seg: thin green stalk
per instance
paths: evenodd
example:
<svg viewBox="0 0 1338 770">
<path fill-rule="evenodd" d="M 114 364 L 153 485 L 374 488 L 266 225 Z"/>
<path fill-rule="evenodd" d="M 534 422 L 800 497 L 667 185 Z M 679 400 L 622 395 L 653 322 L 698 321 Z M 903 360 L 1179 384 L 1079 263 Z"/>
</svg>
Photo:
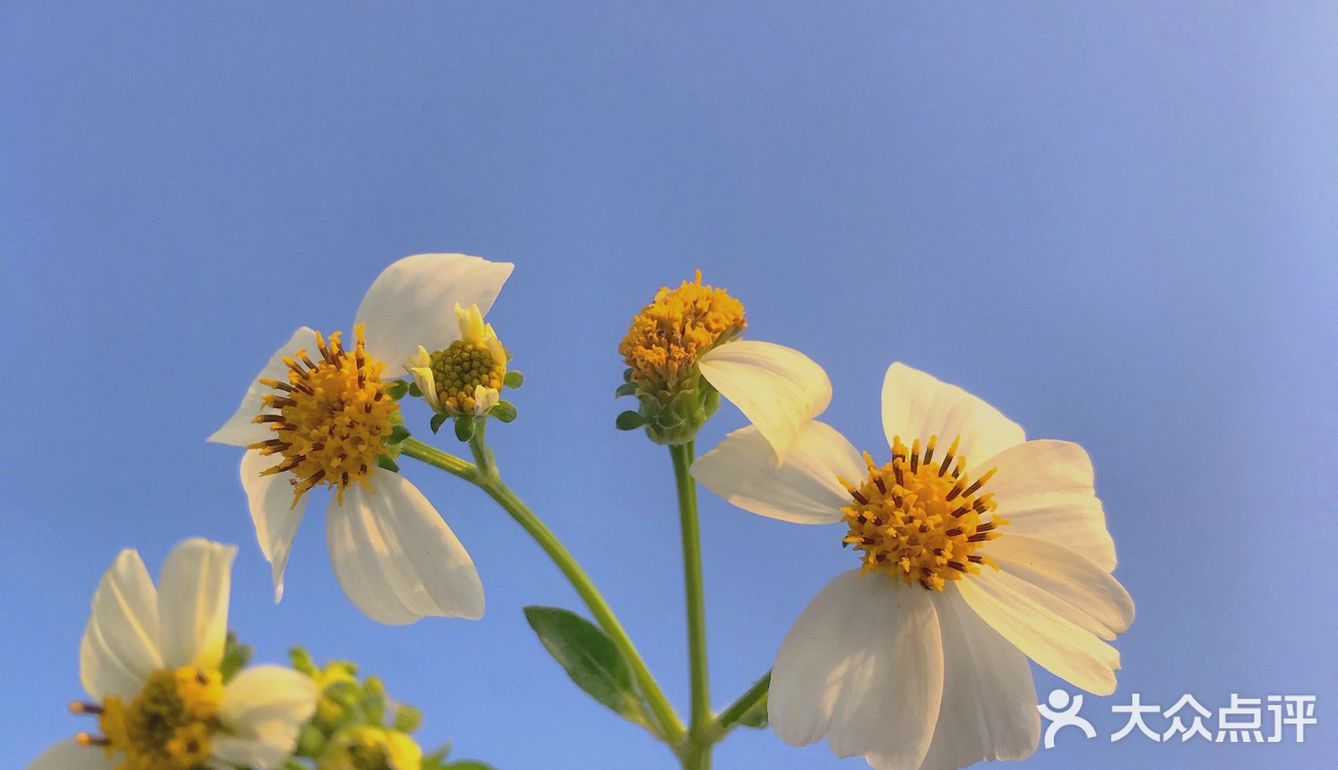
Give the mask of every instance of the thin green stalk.
<svg viewBox="0 0 1338 770">
<path fill-rule="evenodd" d="M 768 671 L 733 703 L 721 712 L 716 719 L 710 734 L 711 740 L 718 741 L 725 737 L 754 706 L 768 695 L 771 681 L 771 672 Z"/>
<path fill-rule="evenodd" d="M 708 770 L 711 764 L 711 739 L 709 732 L 714 722 L 710 703 L 705 614 L 702 578 L 699 525 L 695 482 L 690 473 L 694 451 L 693 442 L 670 447 L 677 489 L 680 515 L 685 581 L 691 692 L 691 716 L 687 743 L 683 755 L 683 767 L 688 770 Z"/>
<path fill-rule="evenodd" d="M 466 479 L 480 487 L 502 507 L 540 546 L 568 580 L 590 610 L 596 621 L 618 648 L 631 667 L 640 689 L 659 724 L 661 736 L 676 749 L 683 740 L 686 730 L 635 646 L 607 602 L 577 561 L 561 542 L 516 494 L 497 475 L 490 451 L 482 443 L 481 434 L 475 434 L 479 444 L 473 447 L 477 458 L 482 450 L 491 472 L 485 474 L 476 466 L 410 438 L 402 443 L 404 454 Z"/>
</svg>

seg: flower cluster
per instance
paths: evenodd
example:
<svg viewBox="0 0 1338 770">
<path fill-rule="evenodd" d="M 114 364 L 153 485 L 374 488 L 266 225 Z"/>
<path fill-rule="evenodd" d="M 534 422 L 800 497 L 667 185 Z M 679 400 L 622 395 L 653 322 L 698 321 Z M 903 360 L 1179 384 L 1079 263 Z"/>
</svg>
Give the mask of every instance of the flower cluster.
<svg viewBox="0 0 1338 770">
<path fill-rule="evenodd" d="M 875 769 L 960 768 L 983 759 L 1021 759 L 1035 751 L 1041 728 L 1029 660 L 1091 694 L 1113 693 L 1121 658 L 1111 642 L 1132 624 L 1135 605 L 1113 574 L 1117 560 L 1087 452 L 1073 442 L 1027 438 L 1020 426 L 982 399 L 903 363 L 891 363 L 881 386 L 883 445 L 862 452 L 822 418 L 833 393 L 824 368 L 796 349 L 751 339 L 743 302 L 701 277 L 659 290 L 633 318 L 618 350 L 627 368 L 615 395 L 637 399 L 615 422 L 671 449 L 678 491 L 688 614 L 692 712 L 683 723 L 615 615 L 573 556 L 504 480 L 484 434 L 489 420 L 510 423 L 518 412 L 501 394 L 524 380 L 487 316 L 513 266 L 459 254 L 421 254 L 395 261 L 374 280 L 345 333 L 299 327 L 250 382 L 237 411 L 209 439 L 241 449 L 240 481 L 279 602 L 292 545 L 308 502 L 328 490 L 325 530 L 333 570 L 348 600 L 369 617 L 384 624 L 408 624 L 427 617 L 478 619 L 484 612 L 483 584 L 468 552 L 430 501 L 399 470 L 408 457 L 475 484 L 531 535 L 576 589 L 596 622 L 560 608 L 527 607 L 526 619 L 570 678 L 596 700 L 669 745 L 686 770 L 709 768 L 711 747 L 736 726 L 767 727 L 795 746 L 825 740 L 838 756 L 862 756 Z M 450 763 L 445 748 L 425 753 L 414 738 L 420 713 L 389 698 L 381 681 L 340 660 L 318 667 L 301 647 L 292 651 L 291 666 L 250 666 L 249 652 L 227 633 L 233 547 L 193 538 L 172 549 L 156 587 L 136 551 L 123 551 L 101 580 L 79 652 L 85 699 L 71 705 L 94 726 L 45 752 L 27 770 L 439 770 L 486 767 L 476 762 Z M 743 510 L 793 524 L 835 526 L 826 543 L 852 551 L 854 564 L 819 591 L 778 646 L 771 672 L 725 711 L 712 713 L 707 676 L 696 482 Z M 750 422 L 698 458 L 694 442 L 724 397 Z M 449 419 L 468 460 L 414 438 L 412 401 L 420 399 L 433 435 Z"/>
</svg>

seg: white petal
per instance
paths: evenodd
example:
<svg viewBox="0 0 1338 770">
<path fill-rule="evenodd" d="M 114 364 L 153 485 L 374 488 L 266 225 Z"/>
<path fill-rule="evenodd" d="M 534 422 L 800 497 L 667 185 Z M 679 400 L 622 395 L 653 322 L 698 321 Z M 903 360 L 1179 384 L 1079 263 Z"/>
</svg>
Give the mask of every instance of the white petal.
<svg viewBox="0 0 1338 770">
<path fill-rule="evenodd" d="M 857 483 L 866 475 L 866 467 L 856 449 L 835 429 L 819 421 L 813 421 L 803 426 L 791 445 L 785 462 L 778 469 L 772 447 L 754 425 L 731 433 L 712 450 L 695 461 L 691 469 L 694 478 L 730 503 L 753 513 L 799 524 L 827 524 L 841 520 L 841 508 L 852 501 L 838 477 Z"/>
<path fill-rule="evenodd" d="M 944 690 L 934 737 L 920 770 L 956 770 L 983 760 L 1017 760 L 1032 755 L 1037 745 L 1040 733 L 1040 718 L 1031 670 L 1025 655 L 986 624 L 962 599 L 953 580 L 943 591 L 931 593 L 940 623 L 944 653 Z"/>
<path fill-rule="evenodd" d="M 308 496 L 304 495 L 294 503 L 293 487 L 290 482 L 291 475 L 287 473 L 262 476 L 261 472 L 277 464 L 278 460 L 274 456 L 266 457 L 253 450 L 245 453 L 241 462 L 240 475 L 261 550 L 271 565 L 274 588 L 274 600 L 277 604 L 282 599 L 284 588 L 284 574 L 294 538 L 303 515 Z"/>
<path fill-rule="evenodd" d="M 410 623 L 426 616 L 480 618 L 484 610 L 483 589 L 472 559 L 446 523 L 419 490 L 397 473 L 377 471 L 371 479 L 372 492 L 356 484 L 346 491 L 342 505 L 333 498 L 327 513 L 327 539 L 334 568 L 345 593 L 360 610 L 376 621 L 394 625 Z"/>
<path fill-rule="evenodd" d="M 369 289 L 358 308 L 356 321 L 366 324 L 365 335 L 367 352 L 387 363 L 390 371 L 395 371 L 412 357 L 420 344 L 430 351 L 443 349 L 460 336 L 459 323 L 454 311 L 455 304 L 467 307 L 476 303 L 483 314 L 487 313 L 514 267 L 512 263 L 500 263 L 461 254 L 420 254 L 398 260 L 383 271 Z"/>
<path fill-rule="evenodd" d="M 1113 693 L 1116 683 L 1115 671 L 1119 669 L 1119 653 L 1090 630 L 1075 623 L 1072 617 L 1066 617 L 1063 603 L 1048 597 L 1020 578 L 1003 571 L 987 568 L 958 582 L 959 591 L 971 607 L 993 628 L 1043 668 L 1076 686 L 1102 696 Z"/>
<path fill-rule="evenodd" d="M 804 423 L 820 415 L 830 403 L 832 391 L 827 374 L 818 364 L 797 350 L 771 343 L 751 340 L 740 340 L 724 344 L 711 350 L 699 359 L 699 369 L 703 377 L 727 399 L 736 405 L 770 442 L 778 458 L 783 459 L 792 441 Z"/>
<path fill-rule="evenodd" d="M 315 350 L 315 332 L 311 328 L 303 326 L 293 333 L 289 340 L 273 354 L 265 366 L 251 381 L 239 407 L 223 426 L 209 437 L 207 441 L 237 446 L 244 446 L 271 438 L 274 433 L 264 425 L 252 423 L 254 419 L 263 409 L 262 395 L 271 391 L 257 381 L 261 378 L 271 378 L 287 383 L 287 367 L 281 358 L 292 355 L 297 349 Z"/>
<path fill-rule="evenodd" d="M 128 549 L 121 552 L 111 567 L 105 572 L 95 593 L 80 650 L 82 684 L 89 695 L 99 701 L 111 694 L 127 699 L 136 695 L 150 674 L 163 667 L 159 644 L 159 616 L 156 591 L 142 560 L 136 551 Z"/>
<path fill-rule="evenodd" d="M 220 720 L 227 734 L 216 736 L 212 742 L 213 756 L 233 764 L 250 766 L 258 770 L 271 770 L 279 766 L 294 750 L 301 726 L 314 712 L 319 694 L 313 681 L 301 673 L 279 666 L 256 666 L 242 671 L 226 686 L 219 710 Z"/>
<path fill-rule="evenodd" d="M 786 742 L 802 746 L 827 736 L 831 749 L 840 756 L 863 755 L 876 768 L 917 767 L 927 751 L 938 712 L 943 682 L 943 655 L 937 617 L 925 590 L 909 589 L 878 573 L 862 576 L 857 569 L 838 576 L 808 605 L 782 643 L 774 668 L 769 698 L 769 717 L 774 730 Z"/>
<path fill-rule="evenodd" d="M 988 544 L 986 553 L 998 562 L 1003 570 L 1020 578 L 1072 607 L 1072 614 L 1064 615 L 1108 641 L 1126 631 L 1134 619 L 1134 604 L 1127 591 L 1111 574 L 1079 553 L 1048 541 L 1012 532 L 1005 526 L 1002 536 Z"/>
<path fill-rule="evenodd" d="M 161 621 L 160 639 L 164 667 L 172 669 L 192 665 L 208 668 L 217 668 L 223 657 L 226 638 L 231 569 L 237 548 L 197 538 L 179 543 L 170 553 L 164 565 L 159 582 L 158 608 Z"/>
<path fill-rule="evenodd" d="M 26 767 L 26 770 L 112 770 L 113 762 L 101 748 L 82 745 L 71 739 L 53 745 Z"/>
<path fill-rule="evenodd" d="M 1108 531 L 1101 501 L 1094 494 L 1092 464 L 1086 452 L 1077 444 L 1052 440 L 1034 440 L 1015 446 L 988 460 L 981 468 L 997 467 L 998 471 L 987 486 L 999 506 L 998 512 L 1011 521 L 1006 531 L 1041 538 L 1080 552 L 1107 572 L 1113 571 L 1116 565 L 1115 546 Z"/>
<path fill-rule="evenodd" d="M 938 436 L 939 446 L 946 446 L 960 436 L 959 454 L 973 462 L 969 467 L 974 468 L 975 464 L 1025 440 L 1023 429 L 983 400 L 954 385 L 944 383 L 926 373 L 900 363 L 893 363 L 886 373 L 882 394 L 882 415 L 884 429 L 889 446 L 897 435 L 909 446 L 916 438 L 926 442 L 931 436 Z"/>
</svg>

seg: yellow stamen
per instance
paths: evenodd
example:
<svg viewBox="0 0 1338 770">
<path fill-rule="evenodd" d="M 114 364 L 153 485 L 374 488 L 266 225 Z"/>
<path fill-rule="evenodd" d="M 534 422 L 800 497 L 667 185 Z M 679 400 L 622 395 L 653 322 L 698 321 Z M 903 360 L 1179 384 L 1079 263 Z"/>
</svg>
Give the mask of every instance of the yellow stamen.
<svg viewBox="0 0 1338 770">
<path fill-rule="evenodd" d="M 343 348 L 339 331 L 331 334 L 328 342 L 317 332 L 316 339 L 320 361 L 313 361 L 304 349 L 283 360 L 288 366 L 287 383 L 263 377 L 259 382 L 275 391 L 264 396 L 265 407 L 273 412 L 258 415 L 253 422 L 268 424 L 277 436 L 248 446 L 266 455 L 280 454 L 283 461 L 263 472 L 265 476 L 289 471 L 293 476 L 294 504 L 308 491 L 320 483 L 337 490 L 340 500 L 351 483 L 360 482 L 365 484 L 393 429 L 392 418 L 399 406 L 386 392 L 381 377 L 385 364 L 366 354 L 361 323 L 354 328 L 356 343 L 352 353 Z"/>
<path fill-rule="evenodd" d="M 968 477 L 965 457 L 958 455 L 959 438 L 955 438 L 940 463 L 932 462 L 939 437 L 930 436 L 922 451 L 918 437 L 908 449 L 898 436 L 893 439 L 892 461 L 879 467 L 866 452 L 867 477 L 857 485 L 840 478 L 853 500 L 842 510 L 849 529 L 843 543 L 862 551 L 863 573 L 880 572 L 900 578 L 907 586 L 917 583 L 927 590 L 942 590 L 947 582 L 980 571 L 980 564 L 995 566 L 990 558 L 979 552 L 985 543 L 999 536 L 998 528 L 1009 522 L 994 513 L 997 506 L 989 493 L 978 494 L 997 469 L 991 469 L 973 481 Z"/>
<path fill-rule="evenodd" d="M 645 306 L 635 317 L 618 350 L 631 370 L 633 381 L 672 391 L 682 380 L 690 375 L 700 355 L 738 334 L 746 325 L 744 306 L 724 289 L 702 284 L 701 271 L 697 269 L 693 283 L 684 282 L 676 289 L 660 288 L 651 304 Z"/>
<path fill-rule="evenodd" d="M 204 765 L 211 756 L 211 740 L 221 728 L 217 713 L 224 693 L 220 672 L 192 667 L 180 669 L 158 671 L 151 675 L 138 695 L 128 704 L 116 696 L 109 697 L 101 704 L 78 704 L 79 713 L 96 714 L 104 737 L 81 733 L 75 739 L 82 745 L 101 748 L 110 759 L 117 760 L 116 770 L 194 770 Z"/>
</svg>

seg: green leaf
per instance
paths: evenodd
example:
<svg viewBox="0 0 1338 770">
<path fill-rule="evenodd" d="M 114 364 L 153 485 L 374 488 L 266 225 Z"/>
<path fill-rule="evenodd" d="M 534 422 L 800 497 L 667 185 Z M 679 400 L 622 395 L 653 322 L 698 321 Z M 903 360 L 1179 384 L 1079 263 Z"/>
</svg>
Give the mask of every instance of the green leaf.
<svg viewBox="0 0 1338 770">
<path fill-rule="evenodd" d="M 473 415 L 463 415 L 456 418 L 454 425 L 454 431 L 458 440 L 462 442 L 469 442 L 473 437 L 475 432 L 476 422 Z"/>
<path fill-rule="evenodd" d="M 219 668 L 222 679 L 227 682 L 248 663 L 254 651 L 251 646 L 240 643 L 237 638 L 235 632 L 229 630 L 226 636 L 224 656 Z"/>
<path fill-rule="evenodd" d="M 402 380 L 395 380 L 387 386 L 386 392 L 393 400 L 401 400 L 409 390 L 409 384 Z"/>
<path fill-rule="evenodd" d="M 514 404 L 506 400 L 502 400 L 490 410 L 489 415 L 503 423 L 509 423 L 514 421 L 518 417 L 518 412 Z"/>
<path fill-rule="evenodd" d="M 638 411 L 628 410 L 619 414 L 616 419 L 616 425 L 617 429 L 626 431 L 635 429 L 645 424 L 645 419 Z"/>
<path fill-rule="evenodd" d="M 615 398 L 636 394 L 640 387 L 635 383 L 627 382 L 618 387 L 615 392 Z"/>
<path fill-rule="evenodd" d="M 524 381 L 524 375 L 519 371 L 513 370 L 507 372 L 504 377 L 503 383 L 504 387 L 515 389 L 521 387 Z"/>
<path fill-rule="evenodd" d="M 561 608 L 530 606 L 523 608 L 527 620 L 546 649 L 564 669 L 573 682 L 597 701 L 633 722 L 645 725 L 644 706 L 634 687 L 631 670 L 612 640 L 598 627 L 576 614 Z"/>
<path fill-rule="evenodd" d="M 377 455 L 376 462 L 379 467 L 386 470 L 397 473 L 399 472 L 399 467 L 393 458 L 388 455 Z"/>
<path fill-rule="evenodd" d="M 440 413 L 435 413 L 430 420 L 430 428 L 432 433 L 436 434 L 444 423 L 449 417 L 448 415 Z"/>
</svg>

